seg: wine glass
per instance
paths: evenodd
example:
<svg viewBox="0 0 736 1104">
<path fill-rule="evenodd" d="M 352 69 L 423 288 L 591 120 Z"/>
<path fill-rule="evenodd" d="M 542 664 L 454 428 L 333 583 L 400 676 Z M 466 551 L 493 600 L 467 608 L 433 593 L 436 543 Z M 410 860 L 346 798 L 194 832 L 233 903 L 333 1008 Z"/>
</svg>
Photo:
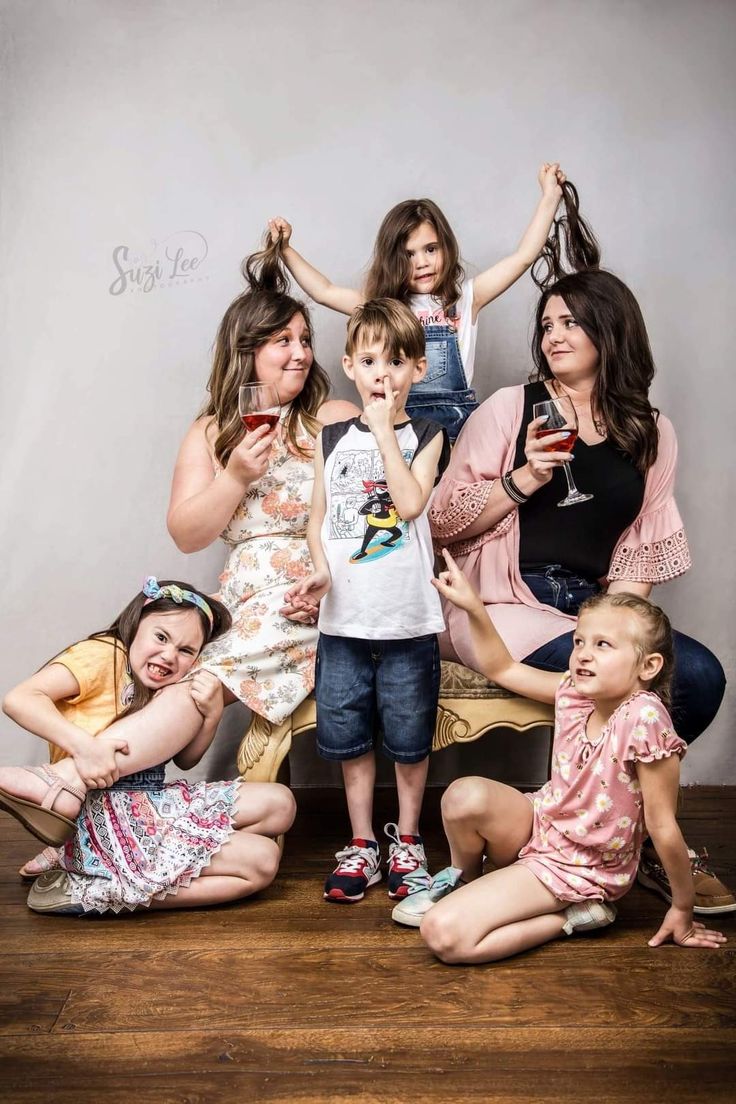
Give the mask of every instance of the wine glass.
<svg viewBox="0 0 736 1104">
<path fill-rule="evenodd" d="M 578 422 L 573 403 L 567 396 L 561 396 L 556 398 L 533 404 L 533 418 L 546 416 L 547 420 L 542 427 L 537 429 L 536 436 L 541 439 L 564 431 L 567 436 L 542 448 L 545 452 L 571 452 L 578 437 Z M 562 507 L 581 503 L 593 498 L 592 494 L 579 492 L 570 473 L 570 460 L 562 464 L 568 487 L 568 495 L 556 505 Z"/>
<path fill-rule="evenodd" d="M 238 392 L 239 411 L 241 419 L 247 431 L 253 431 L 263 425 L 267 425 L 271 430 L 278 424 L 280 417 L 280 402 L 277 390 L 274 385 L 254 382 L 241 385 Z"/>
</svg>

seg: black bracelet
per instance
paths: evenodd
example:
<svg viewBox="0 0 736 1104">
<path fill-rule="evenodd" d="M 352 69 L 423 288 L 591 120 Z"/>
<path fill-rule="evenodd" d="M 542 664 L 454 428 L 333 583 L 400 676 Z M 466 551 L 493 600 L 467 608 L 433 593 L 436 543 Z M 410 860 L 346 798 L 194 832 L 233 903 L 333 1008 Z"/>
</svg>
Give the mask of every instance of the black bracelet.
<svg viewBox="0 0 736 1104">
<path fill-rule="evenodd" d="M 501 482 L 504 489 L 507 494 L 517 505 L 521 505 L 528 501 L 530 496 L 523 493 L 513 480 L 512 471 L 510 470 L 501 476 Z"/>
</svg>

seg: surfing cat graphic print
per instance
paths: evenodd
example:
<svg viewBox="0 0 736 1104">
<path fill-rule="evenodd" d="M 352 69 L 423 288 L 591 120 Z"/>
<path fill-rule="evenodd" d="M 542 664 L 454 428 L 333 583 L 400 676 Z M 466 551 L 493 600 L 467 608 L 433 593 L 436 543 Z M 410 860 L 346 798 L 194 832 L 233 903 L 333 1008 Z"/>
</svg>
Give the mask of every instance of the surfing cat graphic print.
<svg viewBox="0 0 736 1104">
<path fill-rule="evenodd" d="M 366 527 L 361 548 L 350 557 L 350 562 L 355 563 L 370 557 L 380 557 L 401 546 L 405 531 L 401 524 L 402 520 L 399 516 L 394 505 L 385 479 L 371 480 L 363 479 L 363 486 L 368 500 L 359 508 L 358 514 L 365 517 Z"/>
</svg>

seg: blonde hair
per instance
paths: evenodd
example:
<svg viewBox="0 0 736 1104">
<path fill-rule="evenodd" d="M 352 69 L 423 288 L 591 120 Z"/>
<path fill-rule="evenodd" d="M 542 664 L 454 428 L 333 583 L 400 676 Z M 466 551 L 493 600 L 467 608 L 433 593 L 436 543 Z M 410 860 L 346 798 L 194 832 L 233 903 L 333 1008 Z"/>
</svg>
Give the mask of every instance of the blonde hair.
<svg viewBox="0 0 736 1104">
<path fill-rule="evenodd" d="M 640 659 L 651 653 L 659 653 L 663 659 L 663 666 L 650 682 L 647 689 L 658 695 L 666 706 L 671 706 L 671 686 L 674 666 L 673 637 L 670 620 L 661 608 L 644 598 L 634 594 L 622 592 L 613 594 L 601 593 L 586 600 L 579 609 L 578 619 L 586 612 L 601 608 L 625 609 L 635 613 L 641 626 L 641 635 L 633 641 Z"/>
<path fill-rule="evenodd" d="M 402 354 L 410 360 L 419 360 L 425 356 L 425 339 L 422 325 L 412 311 L 404 304 L 395 299 L 387 298 L 377 298 L 365 302 L 355 310 L 348 321 L 345 354 L 351 358 L 359 347 L 378 341 L 390 357 L 396 357 Z"/>
</svg>

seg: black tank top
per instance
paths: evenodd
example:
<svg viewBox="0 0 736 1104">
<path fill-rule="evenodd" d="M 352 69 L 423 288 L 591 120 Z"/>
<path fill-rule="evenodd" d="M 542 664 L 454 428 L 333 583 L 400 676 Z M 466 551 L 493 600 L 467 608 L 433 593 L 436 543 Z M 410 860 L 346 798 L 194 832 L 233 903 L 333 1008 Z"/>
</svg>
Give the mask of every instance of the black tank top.
<svg viewBox="0 0 736 1104">
<path fill-rule="evenodd" d="M 567 484 L 562 468 L 555 469 L 552 479 L 537 491 L 519 508 L 520 538 L 519 559 L 522 571 L 530 565 L 556 564 L 592 580 L 606 576 L 616 542 L 639 514 L 643 500 L 645 480 L 624 452 L 606 439 L 595 445 L 588 445 L 578 438 L 574 447 L 571 474 L 579 490 L 593 494 L 593 498 L 579 504 L 563 508 L 556 506 L 567 494 Z M 550 394 L 542 381 L 525 386 L 523 418 L 517 442 L 514 470 L 526 464 L 524 448 L 528 423 L 532 420 L 534 403 L 549 400 Z"/>
</svg>

